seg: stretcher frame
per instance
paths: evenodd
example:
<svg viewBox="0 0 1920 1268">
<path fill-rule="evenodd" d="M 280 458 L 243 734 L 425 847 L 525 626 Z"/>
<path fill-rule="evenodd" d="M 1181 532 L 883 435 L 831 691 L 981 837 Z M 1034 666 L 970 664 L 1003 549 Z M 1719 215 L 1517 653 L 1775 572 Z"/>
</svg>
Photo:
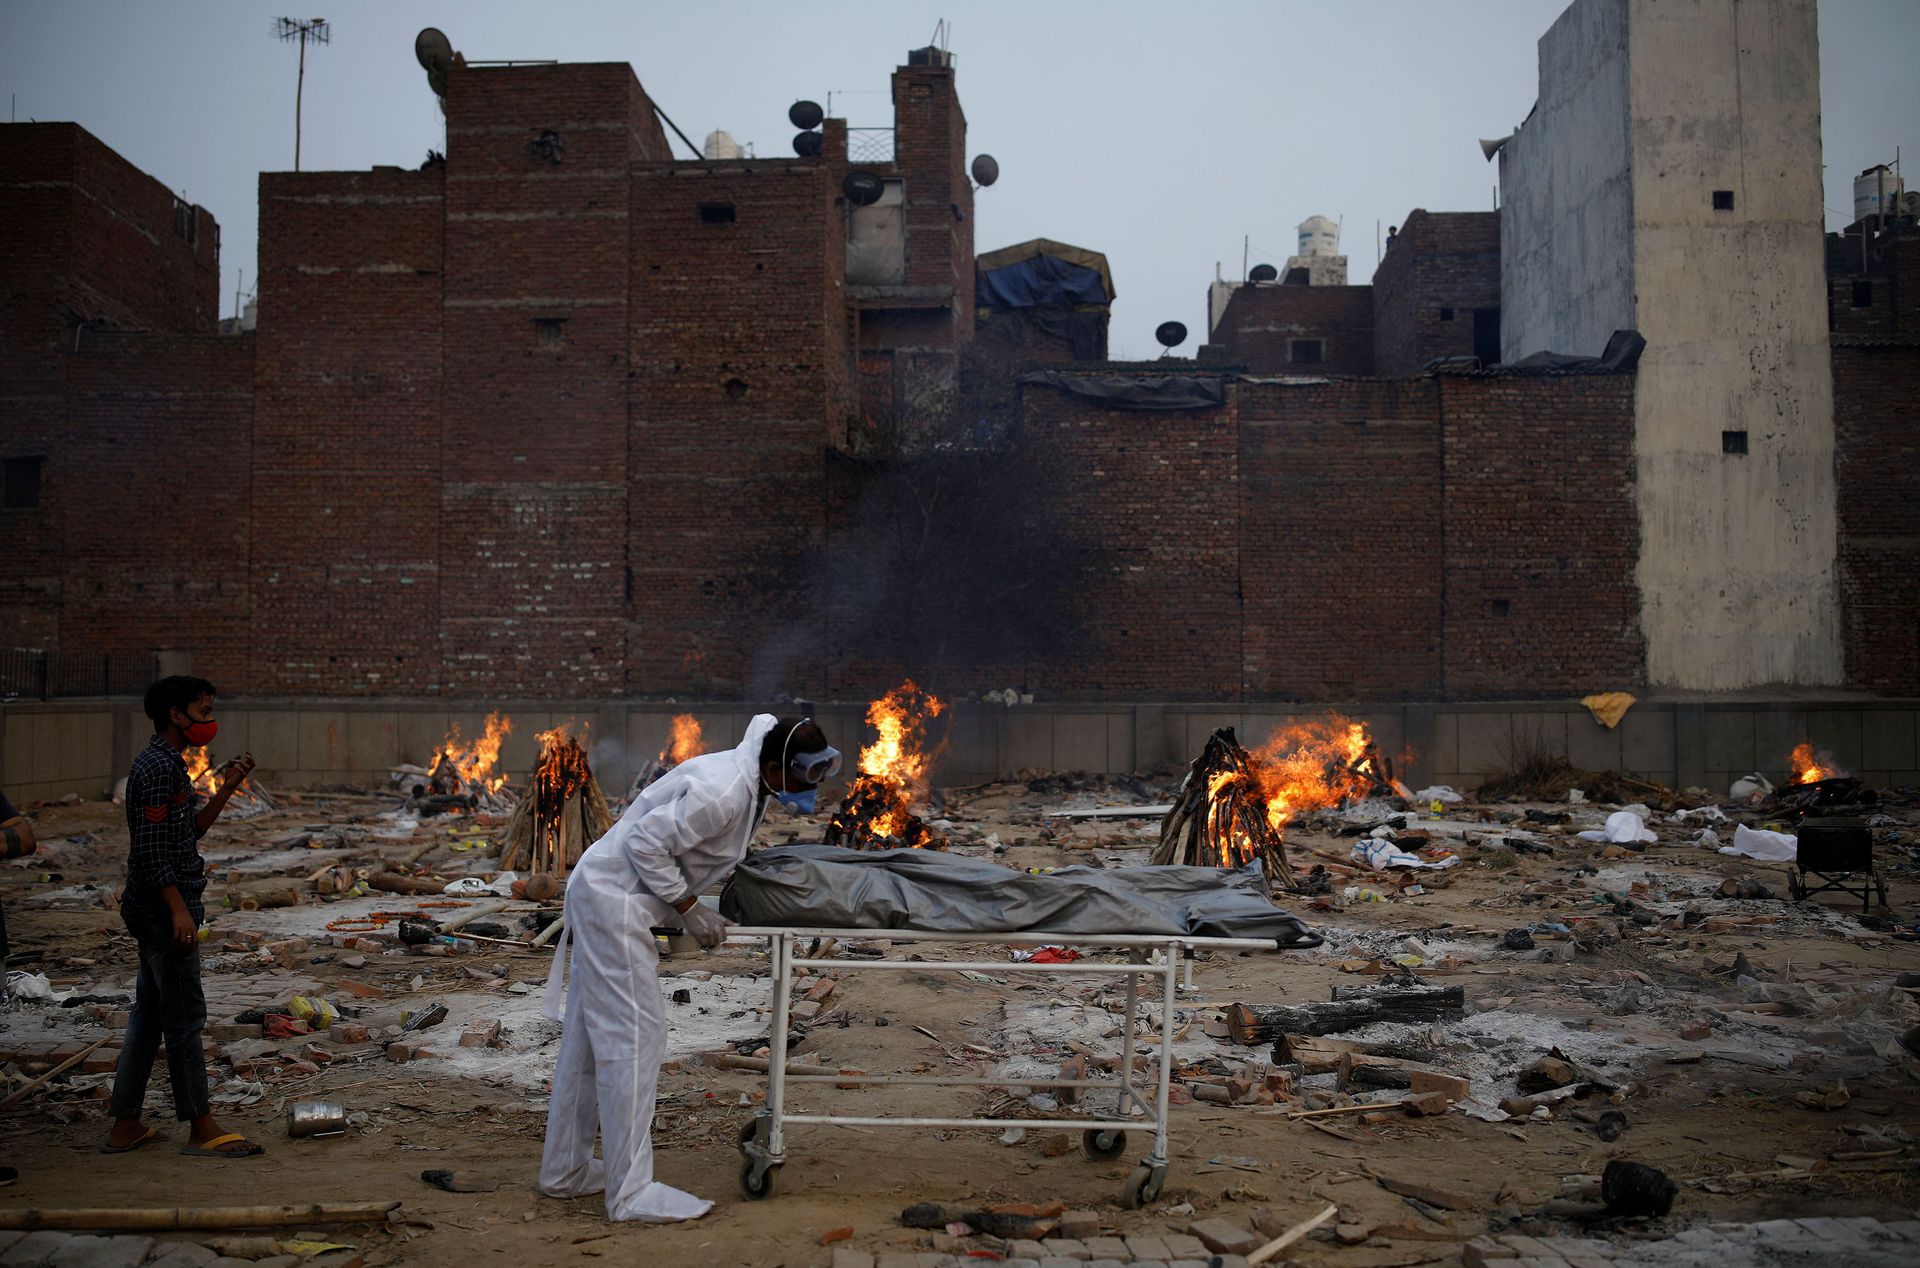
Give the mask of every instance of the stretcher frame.
<svg viewBox="0 0 1920 1268">
<path fill-rule="evenodd" d="M 1183 962 L 1190 977 L 1193 951 L 1275 951 L 1275 940 L 1158 934 L 1090 935 L 1051 931 L 970 933 L 858 928 L 748 927 L 730 928 L 728 941 L 765 941 L 773 980 L 773 1010 L 766 1105 L 740 1133 L 742 1192 L 753 1200 L 772 1196 L 774 1172 L 787 1161 L 786 1130 L 789 1125 L 1004 1130 L 1012 1127 L 1082 1131 L 1082 1152 L 1104 1161 L 1125 1152 L 1125 1127 L 1151 1125 L 1154 1135 L 1151 1151 L 1129 1175 L 1119 1200 L 1133 1209 L 1156 1199 L 1164 1183 L 1168 1163 L 1169 1109 L 1177 983 Z M 1043 1076 L 1028 1080 L 841 1073 L 791 1074 L 786 1071 L 784 1040 L 788 1032 L 794 969 L 835 971 L 990 972 L 1125 975 L 1128 1018 L 1117 1059 L 1118 1079 L 1065 1079 Z M 1116 1108 L 1110 1117 L 1042 1118 L 978 1118 L 888 1117 L 789 1112 L 785 1102 L 789 1083 L 813 1084 L 971 1087 L 1042 1086 L 1114 1091 Z M 1125 962 L 933 961 L 886 957 L 878 959 L 811 958 L 796 954 L 796 940 L 875 940 L 909 944 L 933 942 L 1012 946 L 1071 944 L 1077 948 L 1125 951 Z M 1162 1009 L 1157 1071 L 1151 1100 L 1135 1082 L 1132 1041 L 1142 978 L 1159 978 Z"/>
</svg>

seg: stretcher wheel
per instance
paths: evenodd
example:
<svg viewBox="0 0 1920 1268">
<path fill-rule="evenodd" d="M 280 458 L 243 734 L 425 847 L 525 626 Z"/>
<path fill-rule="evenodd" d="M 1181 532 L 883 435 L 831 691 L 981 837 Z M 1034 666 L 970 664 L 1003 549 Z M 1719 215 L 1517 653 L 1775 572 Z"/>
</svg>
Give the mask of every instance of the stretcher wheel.
<svg viewBox="0 0 1920 1268">
<path fill-rule="evenodd" d="M 1084 1154 L 1091 1159 L 1105 1160 L 1120 1156 L 1126 1149 L 1126 1133 L 1121 1130 L 1088 1129 L 1083 1132 L 1081 1139 L 1081 1147 Z"/>
<path fill-rule="evenodd" d="M 743 1195 L 750 1200 L 764 1200 L 772 1196 L 774 1188 L 774 1168 L 762 1165 L 751 1157 L 742 1162 L 740 1174 L 740 1185 Z"/>
<path fill-rule="evenodd" d="M 1165 1166 L 1151 1167 L 1145 1162 L 1133 1169 L 1120 1193 L 1120 1204 L 1127 1209 L 1137 1209 L 1155 1200 L 1161 1192 L 1165 1177 Z"/>
<path fill-rule="evenodd" d="M 757 1133 L 757 1120 L 750 1119 L 742 1125 L 737 1134 L 737 1142 L 743 1149 L 749 1142 L 753 1141 Z"/>
</svg>

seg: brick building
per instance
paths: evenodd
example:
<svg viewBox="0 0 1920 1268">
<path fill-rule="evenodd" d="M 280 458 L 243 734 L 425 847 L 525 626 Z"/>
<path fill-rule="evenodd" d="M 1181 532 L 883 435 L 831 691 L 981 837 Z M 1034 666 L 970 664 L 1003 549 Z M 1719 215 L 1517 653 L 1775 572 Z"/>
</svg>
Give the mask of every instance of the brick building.
<svg viewBox="0 0 1920 1268">
<path fill-rule="evenodd" d="M 1235 288 L 1202 362 L 1089 362 L 1068 339 L 1018 339 L 977 319 L 971 184 L 952 57 L 922 49 L 895 71 L 892 159 L 851 163 L 844 122 L 825 120 L 817 157 L 677 160 L 632 69 L 620 64 L 453 68 L 446 81 L 447 156 L 420 169 L 262 174 L 258 330 L 217 336 L 217 225 L 73 124 L 0 127 L 0 452 L 8 475 L 0 528 L 0 646 L 91 651 L 177 648 L 230 693 L 476 700 L 801 694 L 857 699 L 911 671 L 958 692 L 1022 685 L 1056 699 L 1360 700 L 1559 696 L 1644 683 L 1632 374 L 1526 373 L 1435 359 L 1484 356 L 1499 309 L 1501 220 L 1495 213 L 1413 213 L 1370 287 L 1251 284 Z M 1919 257 L 1911 229 L 1838 244 L 1831 259 L 1842 577 L 1850 682 L 1873 691 L 1919 693 L 1913 409 Z M 1088 395 L 1144 384 L 1189 386 L 1200 403 L 1145 411 Z M 842 184 L 856 166 L 880 178 L 882 197 L 855 205 Z M 1060 379 L 1015 383 L 1048 363 Z"/>
</svg>

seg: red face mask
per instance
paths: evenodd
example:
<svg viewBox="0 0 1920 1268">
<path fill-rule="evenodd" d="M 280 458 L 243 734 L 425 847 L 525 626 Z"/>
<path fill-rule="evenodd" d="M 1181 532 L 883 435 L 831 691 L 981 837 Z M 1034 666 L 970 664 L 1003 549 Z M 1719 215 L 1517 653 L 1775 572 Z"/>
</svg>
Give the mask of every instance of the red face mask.
<svg viewBox="0 0 1920 1268">
<path fill-rule="evenodd" d="M 182 717 L 187 717 L 187 723 L 180 728 L 185 743 L 191 747 L 203 747 L 212 742 L 217 734 L 218 726 L 217 721 L 201 721 L 193 719 L 183 713 Z"/>
</svg>

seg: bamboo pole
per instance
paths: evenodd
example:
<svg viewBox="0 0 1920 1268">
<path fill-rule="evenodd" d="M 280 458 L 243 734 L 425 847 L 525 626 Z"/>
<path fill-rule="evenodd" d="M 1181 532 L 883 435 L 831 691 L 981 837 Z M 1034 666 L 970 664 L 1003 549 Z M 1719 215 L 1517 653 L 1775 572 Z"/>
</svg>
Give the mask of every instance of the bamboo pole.
<svg viewBox="0 0 1920 1268">
<path fill-rule="evenodd" d="M 396 1200 L 299 1205 L 148 1208 L 48 1208 L 0 1209 L 0 1230 L 79 1229 L 138 1229 L 183 1230 L 296 1226 L 381 1221 L 402 1204 Z"/>
<path fill-rule="evenodd" d="M 532 940 L 531 945 L 536 947 L 545 946 L 557 936 L 564 926 L 564 915 L 552 922 Z"/>
<path fill-rule="evenodd" d="M 107 1043 L 111 1035 L 96 1041 L 83 1050 L 16 1090 L 0 1101 L 0 1109 L 10 1106 L 24 1097 L 30 1092 L 78 1064 L 95 1050 Z"/>
<path fill-rule="evenodd" d="M 1291 1227 L 1278 1237 L 1255 1250 L 1246 1260 L 1250 1267 L 1265 1263 L 1274 1258 L 1287 1248 L 1335 1216 L 1339 1208 L 1334 1204 L 1329 1204 L 1317 1214 Z"/>
</svg>

